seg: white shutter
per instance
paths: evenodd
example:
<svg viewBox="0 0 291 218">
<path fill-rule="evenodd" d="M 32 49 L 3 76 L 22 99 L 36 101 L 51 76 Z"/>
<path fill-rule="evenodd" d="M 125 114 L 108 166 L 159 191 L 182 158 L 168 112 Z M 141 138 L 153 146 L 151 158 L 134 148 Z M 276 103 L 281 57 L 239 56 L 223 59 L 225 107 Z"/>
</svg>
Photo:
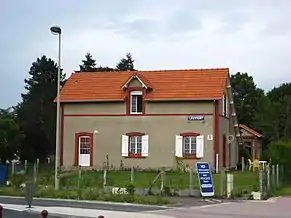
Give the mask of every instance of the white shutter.
<svg viewBox="0 0 291 218">
<path fill-rule="evenodd" d="M 226 109 L 225 114 L 227 117 L 228 115 L 228 109 L 229 105 L 228 102 L 228 98 L 229 97 L 225 96 L 225 102 L 226 100 L 225 106 L 226 104 L 225 111 Z"/>
<path fill-rule="evenodd" d="M 203 158 L 204 156 L 204 136 L 202 135 L 198 136 L 196 138 L 196 157 L 199 158 Z"/>
<path fill-rule="evenodd" d="M 225 102 L 225 95 L 223 95 L 222 100 L 222 108 L 221 106 L 222 110 L 222 115 L 225 115 L 225 106 L 224 108 Z"/>
<path fill-rule="evenodd" d="M 183 157 L 183 137 L 179 135 L 176 135 L 175 146 L 175 153 L 176 157 Z"/>
<path fill-rule="evenodd" d="M 143 137 L 142 135 L 142 155 L 143 157 L 147 157 L 148 156 L 149 144 L 149 137 L 148 135 L 144 135 Z"/>
<path fill-rule="evenodd" d="M 129 136 L 125 135 L 122 135 L 122 155 L 123 157 L 127 157 L 128 156 L 129 144 Z"/>
</svg>

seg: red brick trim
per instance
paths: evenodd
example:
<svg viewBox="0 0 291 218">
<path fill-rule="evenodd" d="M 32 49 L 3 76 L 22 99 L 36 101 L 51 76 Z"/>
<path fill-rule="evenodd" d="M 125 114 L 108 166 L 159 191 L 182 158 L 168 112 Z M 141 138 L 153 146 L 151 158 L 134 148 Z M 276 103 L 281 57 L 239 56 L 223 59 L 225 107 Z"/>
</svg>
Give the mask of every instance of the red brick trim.
<svg viewBox="0 0 291 218">
<path fill-rule="evenodd" d="M 184 133 L 180 133 L 180 136 L 186 137 L 189 136 L 194 136 L 195 137 L 200 135 L 200 133 L 194 132 L 182 132 Z"/>
<path fill-rule="evenodd" d="M 126 100 L 125 98 L 126 104 L 126 115 L 129 116 L 140 116 L 145 114 L 145 109 L 146 105 L 145 100 L 146 93 L 146 89 L 141 87 L 130 87 L 126 89 Z M 133 91 L 142 91 L 142 113 L 140 114 L 131 114 L 130 111 L 130 93 Z"/>
<path fill-rule="evenodd" d="M 154 114 L 137 114 L 140 116 L 212 116 L 215 114 L 211 113 L 198 113 L 194 114 L 182 113 L 178 113 L 160 114 L 156 114 L 152 113 Z M 126 113 L 124 114 L 64 114 L 64 116 L 71 117 L 104 117 L 108 116 L 109 117 L 124 116 L 128 116 L 128 114 Z"/>
<path fill-rule="evenodd" d="M 90 165 L 92 168 L 93 164 L 93 133 L 87 132 L 77 132 L 79 133 L 75 133 L 75 160 L 74 162 L 77 167 L 79 164 L 79 137 L 85 136 L 89 136 L 90 138 Z"/>
<path fill-rule="evenodd" d="M 143 136 L 147 134 L 140 132 L 128 132 L 130 133 L 126 133 L 125 135 L 130 136 Z"/>
<path fill-rule="evenodd" d="M 214 121 L 214 131 L 213 129 L 214 135 L 213 133 L 214 137 L 214 167 L 216 170 L 216 154 L 219 154 L 219 144 L 220 139 L 219 134 L 219 121 L 220 115 L 219 117 L 220 110 L 220 106 L 219 101 L 215 101 L 214 106 L 214 117 L 213 115 Z M 219 158 L 221 158 L 220 156 Z"/>
<path fill-rule="evenodd" d="M 141 155 L 143 154 L 131 154 L 130 151 L 130 140 L 128 141 L 129 145 L 128 143 L 128 150 L 129 148 L 128 153 L 129 154 L 128 157 L 125 158 L 146 158 Z M 147 134 L 140 132 L 131 132 L 124 134 L 130 137 L 135 136 L 139 136 L 141 137 Z"/>
</svg>

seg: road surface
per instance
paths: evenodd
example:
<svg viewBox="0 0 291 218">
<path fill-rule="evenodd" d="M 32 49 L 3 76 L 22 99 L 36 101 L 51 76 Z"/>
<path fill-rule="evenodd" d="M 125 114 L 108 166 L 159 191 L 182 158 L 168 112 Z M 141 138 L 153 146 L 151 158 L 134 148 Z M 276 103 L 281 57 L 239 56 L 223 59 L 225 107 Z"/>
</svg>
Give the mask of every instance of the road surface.
<svg viewBox="0 0 291 218">
<path fill-rule="evenodd" d="M 174 207 L 145 206 L 117 203 L 86 203 L 69 201 L 63 200 L 64 201 L 37 200 L 36 204 L 46 204 L 51 206 L 34 206 L 32 210 L 36 213 L 39 214 L 44 208 L 53 214 L 63 215 L 65 217 L 98 217 L 99 215 L 103 215 L 107 218 L 115 218 L 119 216 L 129 218 L 235 218 L 290 218 L 291 210 L 291 198 L 283 197 L 278 198 L 274 198 L 267 201 L 241 201 L 216 203 L 201 205 L 195 205 L 193 206 L 189 204 L 185 206 Z M 26 210 L 23 205 L 12 204 L 8 204 L 6 199 L 6 203 L 2 203 L 3 199 L 0 198 L 0 203 L 7 209 L 12 209 L 20 211 L 22 210 Z M 8 216 L 2 218 L 14 218 L 19 217 L 28 218 L 38 217 L 33 214 L 17 214 L 13 217 L 12 211 Z M 17 201 L 14 199 L 10 203 Z M 63 216 L 54 216 L 57 218 Z M 22 199 L 17 199 L 20 204 L 19 200 L 24 200 Z"/>
<path fill-rule="evenodd" d="M 39 213 L 33 212 L 25 212 L 27 211 L 23 212 L 10 210 L 4 210 L 3 213 L 3 218 L 39 218 L 41 217 Z M 50 215 L 49 218 L 60 218 L 69 217 L 67 216 L 60 216 Z"/>
</svg>

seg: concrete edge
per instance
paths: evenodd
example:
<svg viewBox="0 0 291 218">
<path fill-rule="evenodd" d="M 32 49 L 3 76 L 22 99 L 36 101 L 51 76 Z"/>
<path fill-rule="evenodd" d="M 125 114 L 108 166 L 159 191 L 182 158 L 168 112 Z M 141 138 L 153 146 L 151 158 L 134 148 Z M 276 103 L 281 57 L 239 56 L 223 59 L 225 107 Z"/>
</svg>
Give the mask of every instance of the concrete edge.
<svg viewBox="0 0 291 218">
<path fill-rule="evenodd" d="M 179 206 L 181 204 L 172 204 L 167 206 L 157 205 L 139 204 L 131 203 L 119 202 L 101 201 L 80 200 L 67 199 L 51 198 L 37 198 L 36 196 L 35 200 L 55 201 L 60 201 L 80 203 L 96 204 L 111 205 L 121 205 L 125 206 L 144 207 L 152 207 L 161 208 L 167 209 Z M 1 198 L 20 199 L 24 199 L 24 197 L 14 196 L 0 196 L 0 200 Z"/>
</svg>

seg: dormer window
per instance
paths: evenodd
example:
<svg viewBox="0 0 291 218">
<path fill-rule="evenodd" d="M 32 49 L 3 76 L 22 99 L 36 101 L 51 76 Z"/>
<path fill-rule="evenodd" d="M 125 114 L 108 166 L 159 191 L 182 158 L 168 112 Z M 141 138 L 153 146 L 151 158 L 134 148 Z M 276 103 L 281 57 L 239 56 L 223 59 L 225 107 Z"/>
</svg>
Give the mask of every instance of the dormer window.
<svg viewBox="0 0 291 218">
<path fill-rule="evenodd" d="M 143 95 L 142 91 L 131 91 L 130 94 L 130 114 L 142 114 L 143 110 Z"/>
</svg>

